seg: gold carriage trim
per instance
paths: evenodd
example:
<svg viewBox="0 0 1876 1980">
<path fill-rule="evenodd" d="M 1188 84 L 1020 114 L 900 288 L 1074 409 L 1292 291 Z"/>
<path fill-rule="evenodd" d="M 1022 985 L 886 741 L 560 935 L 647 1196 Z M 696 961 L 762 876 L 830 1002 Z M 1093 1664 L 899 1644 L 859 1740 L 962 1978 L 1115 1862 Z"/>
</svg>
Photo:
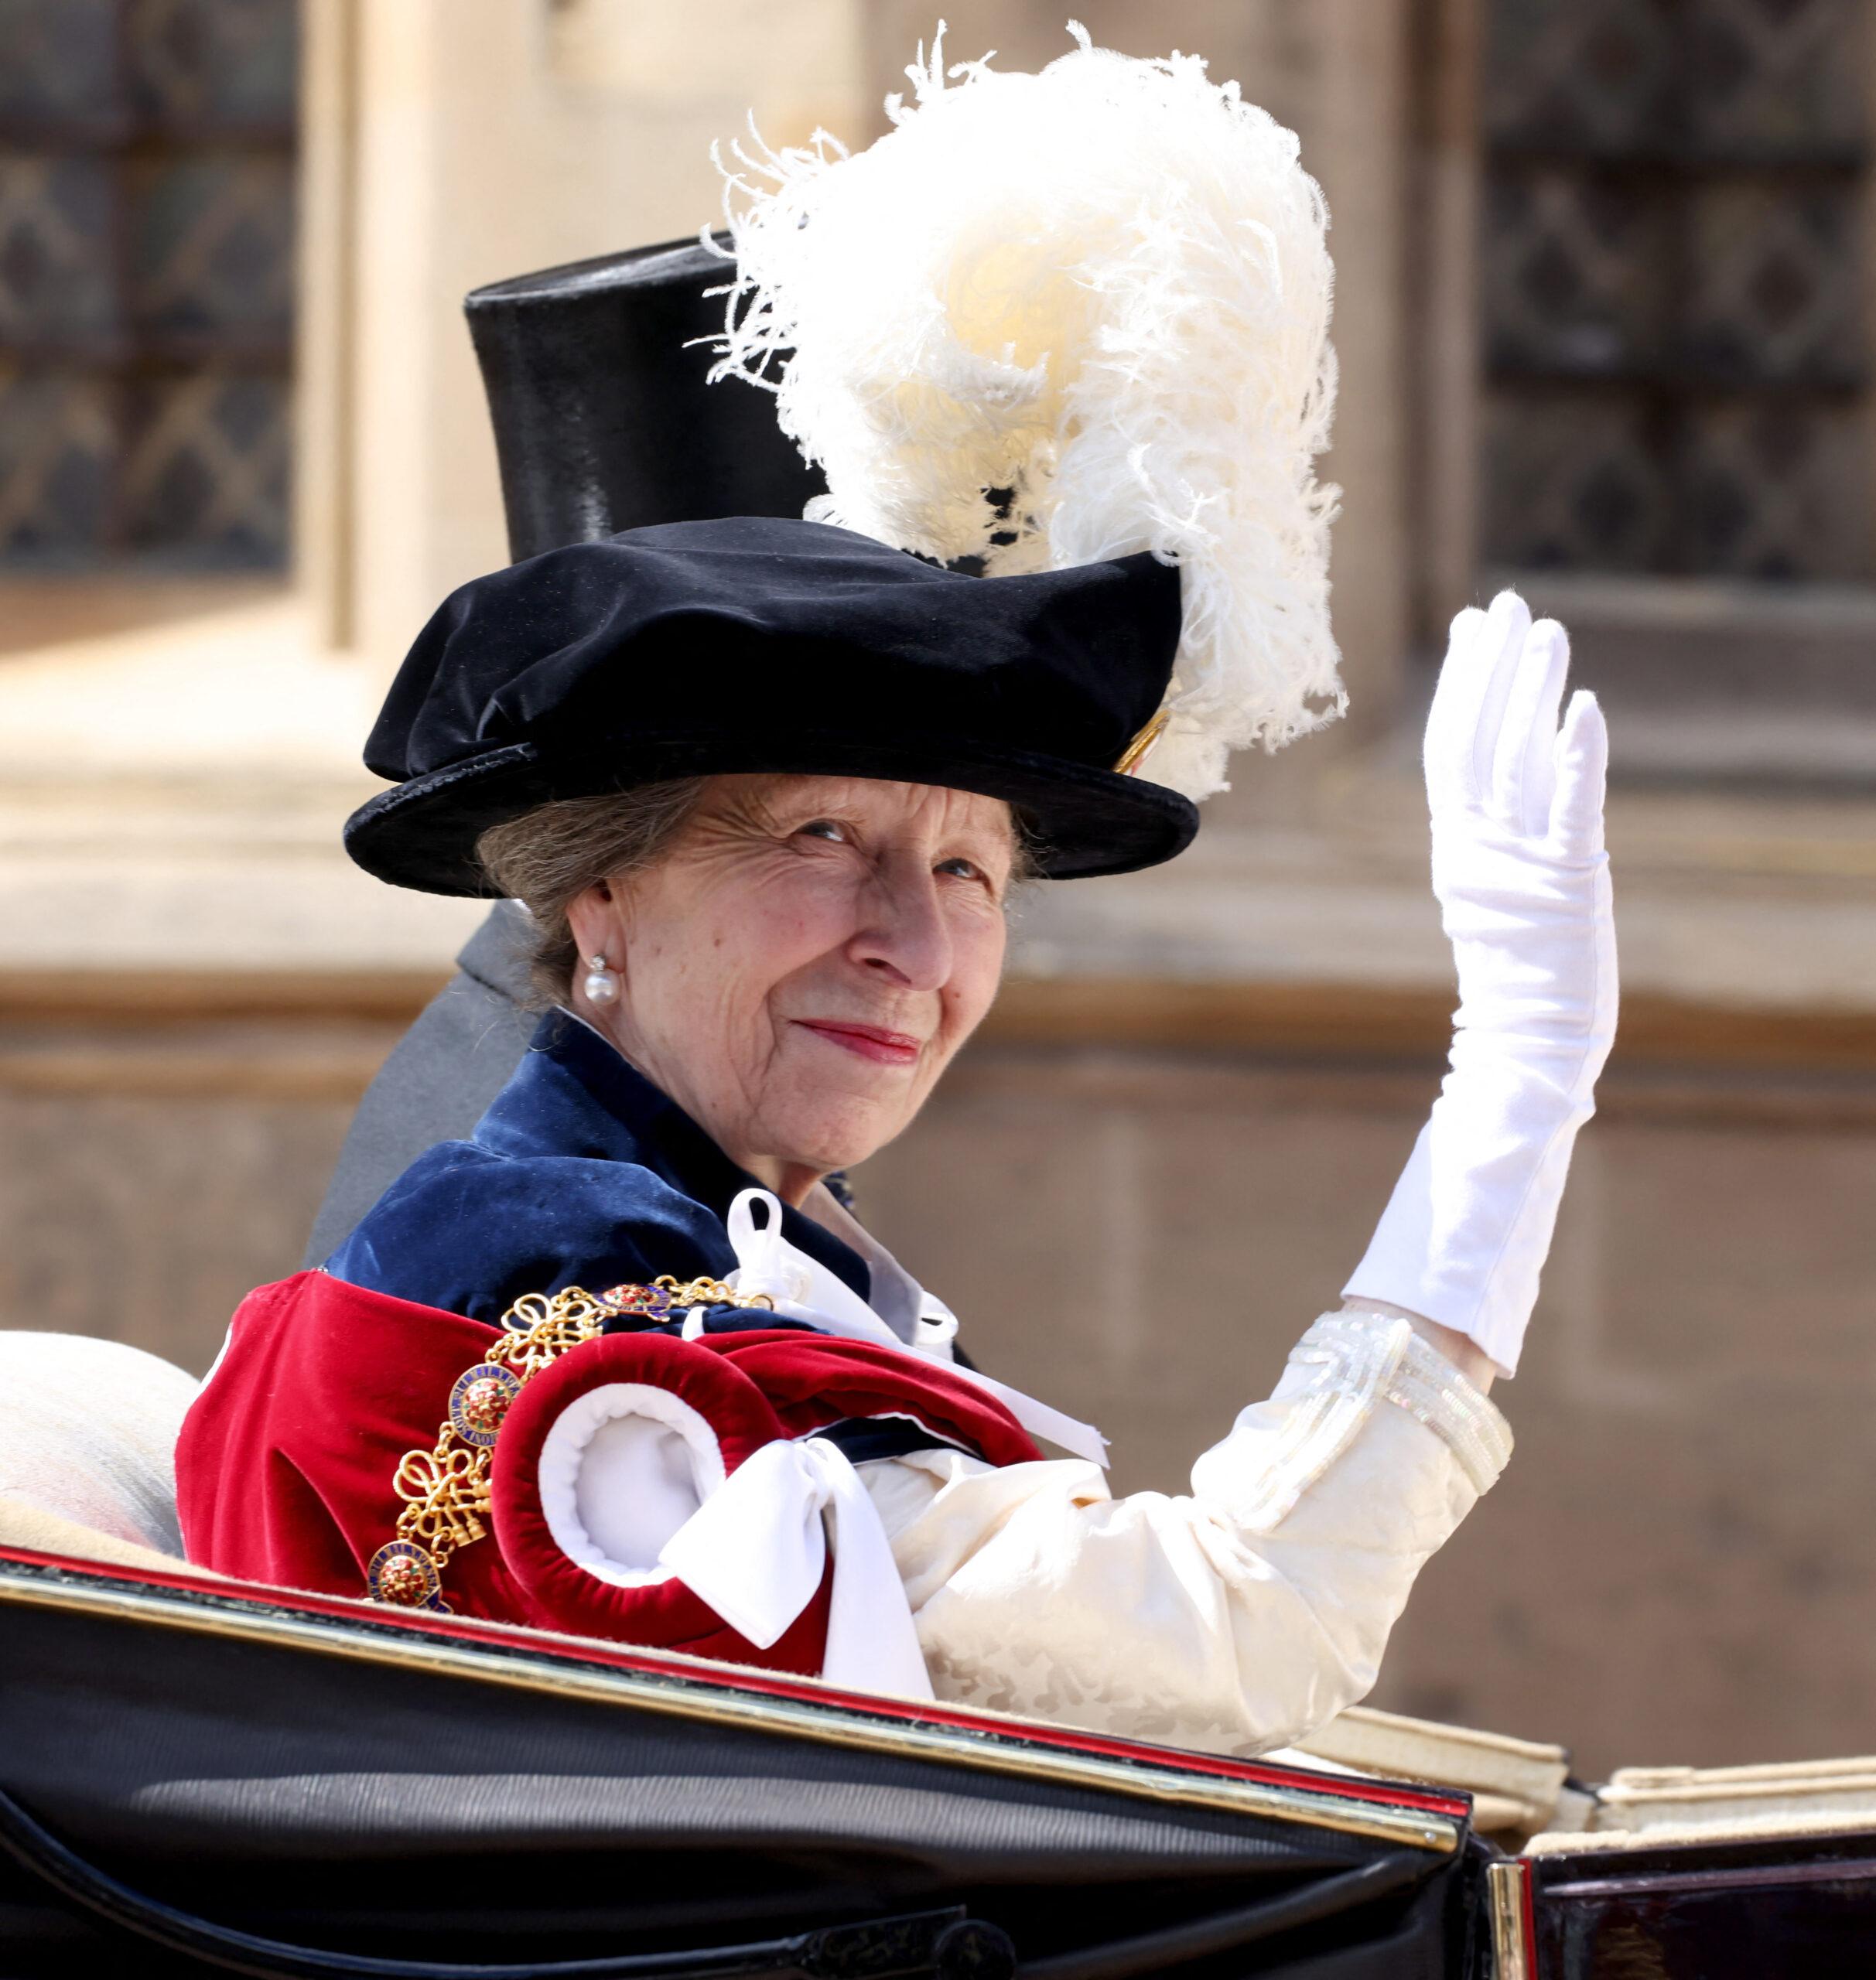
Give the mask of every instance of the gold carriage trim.
<svg viewBox="0 0 1876 1980">
<path fill-rule="evenodd" d="M 576 1286 L 555 1294 L 523 1295 L 501 1317 L 500 1336 L 485 1357 L 456 1378 L 435 1447 L 406 1452 L 393 1475 L 394 1490 L 406 1504 L 397 1521 L 395 1537 L 377 1551 L 367 1567 L 366 1581 L 371 1598 L 397 1606 L 448 1611 L 442 1592 L 442 1575 L 453 1553 L 483 1538 L 488 1530 L 492 1456 L 501 1424 L 525 1383 L 569 1350 L 600 1336 L 610 1320 L 636 1314 L 654 1323 L 682 1309 L 701 1306 L 773 1306 L 768 1295 L 742 1296 L 719 1281 L 704 1277 L 682 1283 L 668 1274 L 648 1286 L 626 1283 L 594 1296 Z"/>
</svg>

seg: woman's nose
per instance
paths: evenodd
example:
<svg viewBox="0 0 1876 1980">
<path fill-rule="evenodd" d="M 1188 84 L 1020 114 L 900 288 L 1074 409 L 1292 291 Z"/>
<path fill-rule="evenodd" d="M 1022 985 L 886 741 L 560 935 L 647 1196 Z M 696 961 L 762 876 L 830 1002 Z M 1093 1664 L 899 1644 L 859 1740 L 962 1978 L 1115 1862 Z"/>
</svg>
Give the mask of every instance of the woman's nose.
<svg viewBox="0 0 1876 1980">
<path fill-rule="evenodd" d="M 914 872 L 881 872 L 864 893 L 861 921 L 850 951 L 871 971 L 891 978 L 897 986 L 920 991 L 939 990 L 950 978 L 953 960 L 952 934 L 943 911 L 936 879 L 922 867 Z"/>
</svg>

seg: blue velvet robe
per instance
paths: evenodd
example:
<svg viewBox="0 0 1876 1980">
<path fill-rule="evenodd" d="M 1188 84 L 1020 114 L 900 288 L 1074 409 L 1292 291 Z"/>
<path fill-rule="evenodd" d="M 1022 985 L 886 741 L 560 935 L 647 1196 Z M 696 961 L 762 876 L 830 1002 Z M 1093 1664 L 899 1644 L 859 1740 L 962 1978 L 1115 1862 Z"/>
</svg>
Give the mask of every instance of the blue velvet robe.
<svg viewBox="0 0 1876 1980">
<path fill-rule="evenodd" d="M 518 1296 L 579 1285 L 595 1292 L 621 1282 L 649 1283 L 659 1275 L 725 1277 L 737 1265 L 723 1220 L 736 1194 L 756 1184 L 671 1101 L 587 1026 L 559 1012 L 543 1019 L 517 1070 L 466 1140 L 440 1142 L 414 1162 L 327 1260 L 324 1269 L 350 1283 L 494 1324 Z M 870 1297 L 870 1269 L 856 1251 L 796 1210 L 784 1208 L 782 1232 L 788 1241 L 835 1272 L 863 1299 Z"/>
</svg>

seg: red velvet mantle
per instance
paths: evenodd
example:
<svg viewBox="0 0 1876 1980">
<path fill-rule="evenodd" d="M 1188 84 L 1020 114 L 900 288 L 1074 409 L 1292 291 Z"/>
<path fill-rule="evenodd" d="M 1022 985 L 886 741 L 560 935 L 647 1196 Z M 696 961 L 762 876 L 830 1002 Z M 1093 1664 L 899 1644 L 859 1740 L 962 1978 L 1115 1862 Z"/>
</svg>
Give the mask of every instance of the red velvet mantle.
<svg viewBox="0 0 1876 1980">
<path fill-rule="evenodd" d="M 456 1378 L 484 1357 L 497 1330 L 477 1321 L 364 1289 L 315 1271 L 256 1289 L 237 1310 L 226 1352 L 186 1420 L 176 1455 L 179 1510 L 189 1558 L 224 1574 L 318 1593 L 359 1596 L 371 1555 L 392 1535 L 402 1506 L 391 1480 L 405 1453 L 434 1446 Z M 658 1370 L 719 1423 L 730 1467 L 775 1434 L 795 1437 L 856 1415 L 907 1415 L 998 1465 L 1035 1459 L 1037 1449 L 1001 1403 L 950 1370 L 881 1347 L 789 1330 L 706 1334 L 693 1342 L 633 1333 L 606 1336 L 569 1351 L 548 1374 L 562 1407 L 582 1388 Z M 446 1568 L 444 1593 L 454 1612 L 812 1674 L 820 1668 L 829 1585 L 779 1640 L 764 1651 L 736 1634 L 689 1591 L 675 1583 L 654 1603 L 618 1601 L 619 1592 L 539 1558 L 542 1528 L 514 1484 L 528 1471 L 518 1444 L 541 1412 L 522 1408 L 545 1375 L 528 1385 L 496 1446 L 497 1532 L 458 1552 Z M 522 1573 L 503 1552 L 504 1540 L 525 1557 Z"/>
</svg>

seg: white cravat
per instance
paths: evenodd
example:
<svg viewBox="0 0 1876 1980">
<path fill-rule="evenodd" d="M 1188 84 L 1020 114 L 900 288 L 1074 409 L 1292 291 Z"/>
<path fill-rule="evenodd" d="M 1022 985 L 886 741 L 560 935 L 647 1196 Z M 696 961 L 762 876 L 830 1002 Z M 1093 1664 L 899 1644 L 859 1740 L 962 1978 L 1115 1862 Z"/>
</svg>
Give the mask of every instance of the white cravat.
<svg viewBox="0 0 1876 1980">
<path fill-rule="evenodd" d="M 867 1340 L 900 1352 L 939 1360 L 948 1371 L 1000 1400 L 1025 1429 L 1099 1466 L 1106 1466 L 1107 1440 L 1098 1430 L 1012 1388 L 952 1361 L 951 1344 L 959 1323 L 947 1308 L 921 1294 L 921 1314 L 913 1341 L 908 1344 L 835 1274 L 788 1242 L 781 1233 L 781 1205 L 770 1192 L 751 1188 L 736 1197 L 724 1222 L 739 1263 L 726 1282 L 743 1296 L 767 1295 L 777 1314 L 842 1337 Z M 758 1225 L 753 1213 L 760 1207 L 766 1215 Z"/>
</svg>

